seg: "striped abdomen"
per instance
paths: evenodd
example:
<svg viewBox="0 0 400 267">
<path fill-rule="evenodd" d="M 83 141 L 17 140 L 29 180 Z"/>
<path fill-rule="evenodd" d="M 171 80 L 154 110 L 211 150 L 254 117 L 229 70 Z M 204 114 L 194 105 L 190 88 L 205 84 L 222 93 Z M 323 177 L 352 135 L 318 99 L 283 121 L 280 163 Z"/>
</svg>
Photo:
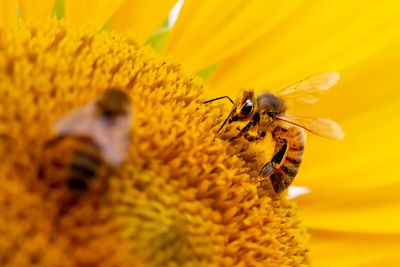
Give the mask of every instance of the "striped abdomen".
<svg viewBox="0 0 400 267">
<path fill-rule="evenodd" d="M 303 154 L 305 142 L 305 135 L 304 131 L 300 128 L 296 127 L 285 128 L 277 126 L 272 133 L 272 135 L 277 144 L 279 150 L 282 146 L 283 147 L 282 151 L 286 150 L 279 165 L 275 168 L 270 177 L 275 192 L 278 193 L 282 192 L 284 190 L 291 184 L 298 172 L 299 167 L 303 158 Z"/>
<path fill-rule="evenodd" d="M 51 140 L 45 144 L 40 175 L 51 187 L 63 187 L 65 186 L 74 191 L 85 191 L 89 189 L 89 184 L 94 180 L 103 180 L 108 171 L 108 167 L 103 159 L 99 148 L 89 137 L 77 136 L 60 136 Z"/>
</svg>

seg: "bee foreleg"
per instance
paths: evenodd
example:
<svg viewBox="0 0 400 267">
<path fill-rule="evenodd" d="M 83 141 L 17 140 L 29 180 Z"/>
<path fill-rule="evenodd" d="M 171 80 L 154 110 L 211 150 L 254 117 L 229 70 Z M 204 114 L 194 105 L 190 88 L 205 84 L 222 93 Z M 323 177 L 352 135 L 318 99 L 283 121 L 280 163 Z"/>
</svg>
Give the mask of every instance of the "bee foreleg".
<svg viewBox="0 0 400 267">
<path fill-rule="evenodd" d="M 252 127 L 256 124 L 255 123 L 254 121 L 250 121 L 245 127 L 243 127 L 237 136 L 231 138 L 230 141 L 231 141 L 244 135 L 247 134 L 247 133 L 250 129 Z"/>
</svg>

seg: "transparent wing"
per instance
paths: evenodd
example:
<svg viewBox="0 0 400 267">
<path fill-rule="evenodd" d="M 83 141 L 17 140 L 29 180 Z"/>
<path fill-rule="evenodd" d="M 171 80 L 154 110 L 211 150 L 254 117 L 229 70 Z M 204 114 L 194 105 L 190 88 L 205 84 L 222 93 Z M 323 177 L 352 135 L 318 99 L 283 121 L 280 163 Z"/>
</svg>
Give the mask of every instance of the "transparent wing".
<svg viewBox="0 0 400 267">
<path fill-rule="evenodd" d="M 304 79 L 292 85 L 277 92 L 276 95 L 287 99 L 291 98 L 307 103 L 312 103 L 316 102 L 323 93 L 331 87 L 336 84 L 339 78 L 339 74 L 335 72 L 325 72 Z"/>
<path fill-rule="evenodd" d="M 324 137 L 334 139 L 344 139 L 344 134 L 340 126 L 335 122 L 329 119 L 323 119 L 306 117 L 294 116 L 284 115 L 280 115 L 275 117 L 278 119 L 297 126 L 302 128 L 314 134 Z"/>
<path fill-rule="evenodd" d="M 119 116 L 111 121 L 106 119 L 99 114 L 101 114 L 97 109 L 96 104 L 97 98 L 87 104 L 62 116 L 55 121 L 53 125 L 53 129 L 58 135 L 87 136 L 91 138 L 100 148 L 103 157 L 108 163 L 115 166 L 121 164 L 124 160 L 129 152 L 130 142 L 130 135 L 133 118 L 133 113 L 130 106 L 129 112 L 123 116 Z"/>
<path fill-rule="evenodd" d="M 63 115 L 56 120 L 53 124 L 53 129 L 57 134 L 62 135 L 91 135 L 92 129 L 91 131 L 91 126 L 95 123 L 96 119 L 96 111 L 94 103 L 91 102 L 77 109 L 71 111 Z"/>
</svg>

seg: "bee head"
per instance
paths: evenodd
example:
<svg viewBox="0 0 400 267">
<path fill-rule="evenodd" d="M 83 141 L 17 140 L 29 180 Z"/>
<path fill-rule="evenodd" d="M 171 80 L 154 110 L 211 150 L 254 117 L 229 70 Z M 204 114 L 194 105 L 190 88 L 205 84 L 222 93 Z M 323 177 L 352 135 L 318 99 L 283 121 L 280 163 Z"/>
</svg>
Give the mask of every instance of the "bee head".
<svg viewBox="0 0 400 267">
<path fill-rule="evenodd" d="M 231 123 L 235 121 L 245 121 L 251 119 L 255 113 L 257 109 L 257 103 L 252 90 L 247 90 L 242 92 L 234 103 L 228 96 L 224 96 L 213 99 L 203 102 L 204 103 L 208 103 L 225 98 L 229 100 L 234 106 L 230 113 L 221 126 L 218 131 L 219 132 L 224 126 L 227 122 Z"/>
<path fill-rule="evenodd" d="M 102 93 L 96 103 L 98 109 L 101 115 L 105 118 L 112 120 L 120 116 L 125 116 L 129 114 L 130 104 L 130 100 L 128 95 L 124 92 L 118 89 L 108 89 Z"/>
<path fill-rule="evenodd" d="M 247 91 L 247 90 L 242 92 L 235 102 L 234 108 L 233 108 L 229 121 L 229 123 L 236 121 L 244 121 L 248 120 L 252 118 L 256 111 L 257 107 L 256 108 L 257 103 L 254 96 L 254 92 L 251 90 Z"/>
</svg>

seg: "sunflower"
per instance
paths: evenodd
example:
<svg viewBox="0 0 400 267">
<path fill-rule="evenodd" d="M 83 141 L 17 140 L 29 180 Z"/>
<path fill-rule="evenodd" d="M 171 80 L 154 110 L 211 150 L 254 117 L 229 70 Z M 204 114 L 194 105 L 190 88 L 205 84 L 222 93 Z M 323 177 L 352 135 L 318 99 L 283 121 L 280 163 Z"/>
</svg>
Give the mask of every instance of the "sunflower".
<svg viewBox="0 0 400 267">
<path fill-rule="evenodd" d="M 105 266 L 178 265 L 273 266 L 309 264 L 306 227 L 310 229 L 312 254 L 316 266 L 397 266 L 400 260 L 396 254 L 400 247 L 396 216 L 399 212 L 397 152 L 400 148 L 398 120 L 400 96 L 394 78 L 398 71 L 400 37 L 398 36 L 400 3 L 396 1 L 302 1 L 290 0 L 283 3 L 259 1 L 184 1 L 176 23 L 170 30 L 161 28 L 176 1 L 75 1 L 14 1 L 0 1 L 1 43 L 0 137 L 1 183 L 0 203 L 3 219 L 0 223 L 0 263 L 7 266 L 46 265 L 80 265 L 101 264 Z M 291 114 L 331 118 L 340 123 L 346 133 L 345 141 L 332 141 L 309 136 L 303 164 L 294 184 L 308 192 L 290 201 L 275 195 L 267 184 L 261 193 L 258 185 L 252 181 L 255 169 L 274 148 L 267 142 L 263 148 L 242 142 L 234 145 L 215 137 L 214 131 L 223 118 L 224 106 L 204 107 L 200 100 L 223 95 L 235 95 L 239 88 L 255 88 L 256 92 L 277 90 L 312 74 L 332 70 L 341 73 L 341 81 L 318 104 L 290 106 Z M 65 112 L 88 101 L 109 86 L 118 86 L 129 91 L 135 106 L 135 138 L 121 175 L 110 179 L 110 190 L 99 211 L 93 207 L 96 200 L 87 198 L 67 216 L 59 218 L 56 205 L 45 198 L 52 194 L 47 187 L 38 183 L 35 170 L 41 154 L 41 144 L 51 137 L 50 131 L 52 121 Z M 140 44 L 146 42 L 157 45 L 163 56 L 157 55 Z M 293 202 L 298 203 L 302 219 L 301 224 Z M 186 73 L 196 74 L 207 81 L 189 77 Z M 49 20 L 51 14 L 62 21 Z"/>
</svg>

